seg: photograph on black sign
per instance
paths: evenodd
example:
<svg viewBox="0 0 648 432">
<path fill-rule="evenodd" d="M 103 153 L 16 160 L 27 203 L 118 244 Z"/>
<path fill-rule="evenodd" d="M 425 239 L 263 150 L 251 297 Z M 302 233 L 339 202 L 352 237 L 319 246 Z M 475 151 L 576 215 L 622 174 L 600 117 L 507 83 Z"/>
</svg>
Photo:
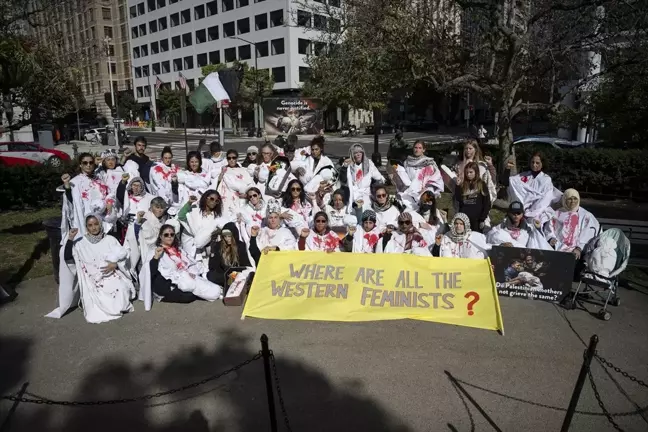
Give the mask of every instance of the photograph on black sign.
<svg viewBox="0 0 648 432">
<path fill-rule="evenodd" d="M 575 258 L 571 253 L 543 250 L 508 247 L 494 246 L 490 253 L 497 289 L 500 296 L 518 297 L 555 302 L 560 302 L 571 290 Z"/>
</svg>

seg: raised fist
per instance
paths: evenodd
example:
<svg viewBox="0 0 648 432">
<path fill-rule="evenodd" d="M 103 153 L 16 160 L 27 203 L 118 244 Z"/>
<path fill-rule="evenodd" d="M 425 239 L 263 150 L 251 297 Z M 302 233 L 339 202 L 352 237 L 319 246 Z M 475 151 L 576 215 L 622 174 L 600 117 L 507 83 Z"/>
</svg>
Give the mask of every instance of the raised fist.
<svg viewBox="0 0 648 432">
<path fill-rule="evenodd" d="M 128 182 L 129 178 L 130 178 L 130 174 L 125 172 L 125 173 L 122 174 L 122 183 L 124 183 Z"/>
<path fill-rule="evenodd" d="M 124 150 L 123 154 L 126 158 L 127 157 L 134 153 L 133 152 L 131 149 L 128 148 Z"/>
<path fill-rule="evenodd" d="M 145 214 L 145 212 L 143 211 L 139 211 L 137 214 L 137 220 L 138 224 L 141 223 L 142 220 Z"/>
<path fill-rule="evenodd" d="M 61 180 L 62 180 L 65 186 L 68 186 L 71 179 L 70 175 L 66 173 L 61 176 Z"/>
<path fill-rule="evenodd" d="M 71 228 L 68 235 L 69 240 L 74 240 L 79 230 L 76 228 Z"/>
<path fill-rule="evenodd" d="M 155 250 L 154 257 L 155 259 L 159 259 L 163 254 L 164 252 L 164 248 L 160 247 L 157 247 Z"/>
<path fill-rule="evenodd" d="M 310 235 L 310 230 L 307 228 L 303 228 L 300 233 L 300 236 L 304 238 L 308 237 L 309 233 Z"/>
<path fill-rule="evenodd" d="M 251 229 L 251 235 L 252 237 L 256 237 L 258 234 L 260 230 L 260 227 L 257 226 L 253 226 Z"/>
<path fill-rule="evenodd" d="M 176 174 L 172 174 L 170 178 L 171 180 L 171 182 L 176 183 L 178 180 L 178 178 Z"/>
<path fill-rule="evenodd" d="M 189 198 L 189 202 L 193 204 L 194 203 L 198 201 L 198 199 L 195 195 L 191 195 Z"/>
<path fill-rule="evenodd" d="M 436 234 L 435 240 L 435 244 L 439 246 L 441 245 L 441 241 L 443 237 L 443 235 L 439 234 L 437 236 Z"/>
</svg>

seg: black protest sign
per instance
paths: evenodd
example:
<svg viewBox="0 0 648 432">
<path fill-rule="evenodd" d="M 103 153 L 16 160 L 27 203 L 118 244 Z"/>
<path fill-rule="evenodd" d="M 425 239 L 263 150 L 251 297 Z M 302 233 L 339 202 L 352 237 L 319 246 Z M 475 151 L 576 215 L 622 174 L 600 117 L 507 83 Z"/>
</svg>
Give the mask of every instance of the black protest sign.
<svg viewBox="0 0 648 432">
<path fill-rule="evenodd" d="M 554 302 L 559 302 L 571 291 L 575 261 L 574 255 L 570 253 L 544 250 L 494 246 L 490 253 L 490 257 L 499 296 L 516 297 Z"/>
</svg>

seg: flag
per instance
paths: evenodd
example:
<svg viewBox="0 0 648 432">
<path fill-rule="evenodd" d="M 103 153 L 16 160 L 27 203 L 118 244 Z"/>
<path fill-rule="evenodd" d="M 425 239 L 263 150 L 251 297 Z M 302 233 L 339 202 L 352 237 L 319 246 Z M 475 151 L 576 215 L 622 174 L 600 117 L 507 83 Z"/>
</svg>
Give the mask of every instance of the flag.
<svg viewBox="0 0 648 432">
<path fill-rule="evenodd" d="M 189 96 L 189 100 L 199 114 L 202 114 L 208 108 L 213 106 L 218 102 L 230 102 L 230 96 L 221 83 L 218 72 L 213 72 L 203 79 L 198 88 Z"/>
<path fill-rule="evenodd" d="M 181 89 L 186 90 L 188 86 L 187 85 L 187 81 L 185 77 L 179 72 L 179 82 Z"/>
<path fill-rule="evenodd" d="M 163 83 L 157 75 L 156 77 L 155 90 L 158 91 Z"/>
</svg>

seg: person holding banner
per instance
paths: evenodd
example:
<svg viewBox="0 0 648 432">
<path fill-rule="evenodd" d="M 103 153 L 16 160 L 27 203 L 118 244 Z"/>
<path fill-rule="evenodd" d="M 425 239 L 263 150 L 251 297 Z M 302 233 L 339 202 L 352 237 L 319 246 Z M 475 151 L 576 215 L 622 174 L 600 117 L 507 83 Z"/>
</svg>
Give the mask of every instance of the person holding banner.
<svg viewBox="0 0 648 432">
<path fill-rule="evenodd" d="M 167 146 L 163 148 L 161 155 L 161 162 L 156 163 L 151 169 L 150 173 L 151 189 L 151 193 L 155 196 L 159 196 L 165 199 L 169 206 L 178 206 L 181 201 L 179 199 L 179 187 L 177 174 L 178 170 L 175 164 L 173 164 L 173 154 L 170 147 Z"/>
<path fill-rule="evenodd" d="M 428 244 L 420 233 L 413 225 L 412 216 L 409 212 L 403 212 L 398 218 L 398 231 L 393 231 L 393 227 L 389 226 L 378 243 L 376 253 L 402 253 L 411 254 L 419 256 L 432 256 L 428 248 Z"/>
<path fill-rule="evenodd" d="M 381 228 L 376 224 L 377 216 L 373 210 L 366 210 L 362 213 L 361 220 L 362 223 L 360 227 L 350 226 L 346 235 L 342 241 L 342 249 L 344 252 L 363 253 L 375 253 L 377 245 L 381 237 Z"/>
<path fill-rule="evenodd" d="M 343 184 L 347 184 L 349 189 L 349 202 L 354 203 L 362 202 L 361 211 L 369 209 L 371 201 L 371 187 L 374 182 L 384 184 L 385 180 L 371 160 L 367 158 L 363 147 L 359 144 L 355 144 L 350 147 L 349 156 L 344 162 L 340 172 L 340 180 Z M 352 205 L 348 210 L 350 213 L 354 213 Z"/>
<path fill-rule="evenodd" d="M 314 226 L 313 231 L 307 228 L 303 228 L 300 233 L 300 237 L 298 243 L 298 249 L 302 251 L 304 250 L 311 251 L 340 252 L 340 240 L 337 234 L 330 229 L 328 217 L 326 213 L 321 211 L 316 213 L 314 219 Z"/>
<path fill-rule="evenodd" d="M 186 202 L 191 195 L 200 198 L 205 190 L 209 189 L 212 179 L 212 172 L 202 168 L 202 158 L 199 152 L 196 151 L 188 152 L 187 159 L 186 169 L 178 172 L 177 176 L 179 184 L 179 202 Z"/>
<path fill-rule="evenodd" d="M 233 267 L 255 267 L 254 263 L 259 260 L 260 254 L 257 248 L 254 252 L 259 254 L 256 256 L 252 256 L 251 252 L 245 243 L 239 239 L 239 232 L 235 223 L 231 222 L 225 224 L 221 232 L 220 240 L 212 241 L 208 268 L 207 279 L 216 284 L 224 287 L 226 284 L 226 275 L 228 270 Z"/>
<path fill-rule="evenodd" d="M 579 259 L 582 251 L 590 240 L 598 235 L 600 228 L 599 222 L 591 213 L 580 206 L 580 197 L 578 192 L 574 189 L 566 189 L 562 198 L 562 207 L 554 213 L 554 215 L 550 222 L 545 225 L 544 229 L 546 238 L 554 249 L 558 251 L 571 252 Z"/>
<path fill-rule="evenodd" d="M 497 245 L 509 247 L 527 248 L 545 250 L 550 250 L 552 249 L 542 233 L 534 226 L 530 226 L 524 216 L 524 207 L 520 201 L 513 201 L 509 207 L 507 215 L 503 221 L 488 232 L 487 238 L 487 242 L 492 245 Z"/>
<path fill-rule="evenodd" d="M 477 259 L 485 259 L 491 247 L 487 242 L 486 238 L 483 234 L 471 230 L 470 220 L 467 215 L 460 213 L 456 213 L 452 219 L 450 226 L 450 231 L 444 235 L 437 235 L 431 250 L 431 254 L 436 257 L 462 258 Z"/>
<path fill-rule="evenodd" d="M 286 250 L 297 250 L 297 244 L 294 236 L 290 230 L 281 226 L 281 205 L 275 200 L 268 202 L 265 227 L 260 227 L 255 225 L 251 228 L 250 251 L 253 256 L 260 256 L 260 253 L 266 254 L 271 251 Z"/>
</svg>

